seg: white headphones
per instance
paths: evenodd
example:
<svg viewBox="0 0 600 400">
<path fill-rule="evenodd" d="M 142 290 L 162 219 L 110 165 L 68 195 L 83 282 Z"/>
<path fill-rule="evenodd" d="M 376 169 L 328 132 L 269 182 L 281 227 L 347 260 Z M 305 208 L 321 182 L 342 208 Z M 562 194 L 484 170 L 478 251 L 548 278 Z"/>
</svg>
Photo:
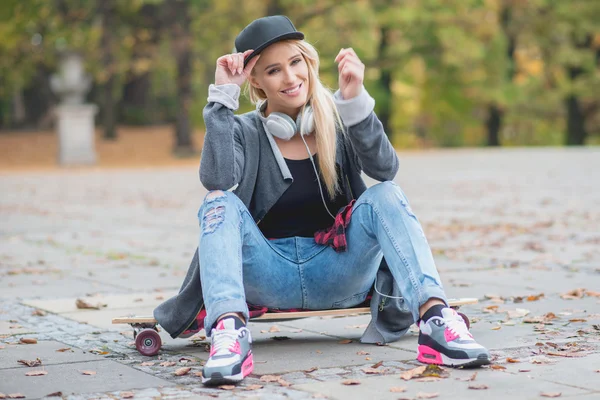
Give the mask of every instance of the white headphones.
<svg viewBox="0 0 600 400">
<path fill-rule="evenodd" d="M 302 135 L 307 135 L 314 131 L 314 121 L 312 108 L 308 105 L 305 106 L 298 116 L 295 122 L 291 117 L 284 113 L 274 112 L 270 113 L 268 117 L 264 117 L 264 109 L 266 106 L 266 100 L 257 104 L 257 109 L 259 117 L 265 125 L 270 133 L 274 136 L 284 140 L 290 140 L 298 131 Z"/>
</svg>

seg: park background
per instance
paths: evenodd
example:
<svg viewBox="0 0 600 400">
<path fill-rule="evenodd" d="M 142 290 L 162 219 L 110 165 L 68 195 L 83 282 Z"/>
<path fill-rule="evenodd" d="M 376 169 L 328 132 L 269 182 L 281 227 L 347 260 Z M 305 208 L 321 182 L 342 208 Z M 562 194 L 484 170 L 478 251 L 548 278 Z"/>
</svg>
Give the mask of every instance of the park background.
<svg viewBox="0 0 600 400">
<path fill-rule="evenodd" d="M 54 112 L 60 101 L 49 85 L 52 75 L 56 74 L 61 54 L 69 50 L 81 53 L 93 84 L 85 100 L 100 107 L 96 119 L 96 148 L 100 167 L 198 163 L 203 137 L 202 109 L 206 103 L 208 85 L 213 82 L 216 58 L 232 51 L 235 35 L 256 17 L 278 14 L 287 15 L 321 54 L 321 79 L 332 89 L 337 88 L 337 69 L 333 59 L 341 47 L 353 47 L 366 66 L 365 87 L 376 100 L 376 111 L 397 150 L 451 147 L 596 145 L 600 143 L 600 2 L 589 0 L 250 0 L 3 0 L 0 9 L 0 169 L 57 167 L 57 142 Z M 240 112 L 253 109 L 246 97 L 241 102 Z"/>
</svg>

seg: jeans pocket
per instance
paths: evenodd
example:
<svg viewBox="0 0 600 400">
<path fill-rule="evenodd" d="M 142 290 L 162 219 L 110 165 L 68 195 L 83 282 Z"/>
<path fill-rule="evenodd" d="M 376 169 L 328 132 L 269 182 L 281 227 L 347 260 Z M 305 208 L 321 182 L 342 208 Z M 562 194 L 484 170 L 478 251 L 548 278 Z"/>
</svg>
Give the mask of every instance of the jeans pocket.
<svg viewBox="0 0 600 400">
<path fill-rule="evenodd" d="M 336 309 L 341 308 L 349 308 L 353 306 L 355 306 L 365 301 L 366 298 L 369 292 L 369 290 L 366 291 L 352 296 L 351 296 L 340 301 L 334 302 L 332 306 L 332 308 Z"/>
</svg>

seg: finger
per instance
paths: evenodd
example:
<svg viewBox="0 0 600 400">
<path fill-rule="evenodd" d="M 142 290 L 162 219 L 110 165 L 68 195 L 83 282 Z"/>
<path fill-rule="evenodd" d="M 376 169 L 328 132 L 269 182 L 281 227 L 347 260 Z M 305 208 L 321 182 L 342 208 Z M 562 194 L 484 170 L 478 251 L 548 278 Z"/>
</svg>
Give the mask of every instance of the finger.
<svg viewBox="0 0 600 400">
<path fill-rule="evenodd" d="M 228 68 L 233 76 L 234 72 L 235 74 L 234 63 L 234 58 L 232 55 L 228 55 L 227 58 L 227 64 Z"/>
<path fill-rule="evenodd" d="M 246 76 L 250 75 L 254 67 L 258 61 L 260 57 L 260 55 L 253 57 L 248 63 L 244 69 L 244 73 Z"/>
<path fill-rule="evenodd" d="M 341 61 L 347 52 L 347 49 L 342 48 L 339 52 L 335 59 L 335 62 L 337 62 Z"/>
<path fill-rule="evenodd" d="M 234 73 L 236 74 L 240 74 L 241 72 L 241 65 L 243 65 L 243 57 L 241 53 L 237 53 L 233 56 L 234 60 Z"/>
</svg>

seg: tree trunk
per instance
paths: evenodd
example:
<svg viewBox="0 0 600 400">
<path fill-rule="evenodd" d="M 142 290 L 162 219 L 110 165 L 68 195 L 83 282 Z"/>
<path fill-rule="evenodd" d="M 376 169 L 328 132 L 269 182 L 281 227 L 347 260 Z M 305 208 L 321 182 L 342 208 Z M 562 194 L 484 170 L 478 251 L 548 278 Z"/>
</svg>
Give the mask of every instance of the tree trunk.
<svg viewBox="0 0 600 400">
<path fill-rule="evenodd" d="M 487 146 L 500 146 L 499 133 L 501 128 L 503 113 L 496 105 L 489 105 L 488 108 L 488 118 L 486 124 L 488 135 Z"/>
<path fill-rule="evenodd" d="M 99 3 L 100 11 L 102 18 L 102 35 L 101 39 L 102 57 L 103 68 L 107 75 L 102 89 L 103 95 L 103 102 L 102 119 L 104 130 L 104 139 L 113 140 L 117 139 L 116 116 L 116 111 L 114 95 L 115 75 L 115 71 L 113 51 L 113 44 L 112 29 L 114 29 L 114 19 L 115 5 L 114 0 L 104 0 Z"/>
<path fill-rule="evenodd" d="M 577 95 L 571 93 L 564 100 L 567 111 L 567 128 L 565 144 L 570 146 L 575 145 L 584 145 L 587 135 L 585 127 L 586 119 L 586 115 L 583 111 L 581 104 Z M 575 82 L 578 77 L 584 73 L 584 69 L 580 67 L 575 66 L 568 68 L 568 72 L 571 82 Z M 576 42 L 575 47 L 579 49 L 591 49 L 592 43 L 592 35 L 587 35 L 583 41 L 578 43 L 576 39 L 573 40 Z"/>
<path fill-rule="evenodd" d="M 192 41 L 190 27 L 191 19 L 187 0 L 178 0 L 171 3 L 175 17 L 171 26 L 171 31 L 172 45 L 175 55 L 177 66 L 177 98 L 176 100 L 177 112 L 175 124 L 175 143 L 174 152 L 180 155 L 190 155 L 194 153 L 194 148 L 191 135 L 192 129 L 190 122 L 189 114 L 192 101 Z"/>
<path fill-rule="evenodd" d="M 135 70 L 134 65 L 144 61 L 151 63 L 156 54 L 160 42 L 162 30 L 165 23 L 178 23 L 170 13 L 163 21 L 162 10 L 157 4 L 147 3 L 142 6 L 138 14 L 130 24 L 133 28 L 134 43 L 131 63 L 132 67 L 127 71 L 123 87 L 120 111 L 121 120 L 129 124 L 139 125 L 163 122 L 157 109 L 156 100 L 152 93 L 151 69 L 146 71 Z M 165 2 L 164 7 L 170 7 L 171 2 Z M 142 31 L 150 36 L 140 35 Z"/>
<path fill-rule="evenodd" d="M 392 131 L 389 123 L 391 115 L 392 93 L 391 84 L 392 86 L 392 74 L 390 68 L 381 66 L 379 83 L 383 93 L 383 100 L 378 108 L 377 115 L 383 126 L 383 128 L 389 138 L 392 138 Z M 385 54 L 388 47 L 388 36 L 389 28 L 383 25 L 380 30 L 381 39 L 378 51 L 378 59 L 381 60 L 385 59 Z"/>
<path fill-rule="evenodd" d="M 587 134 L 585 127 L 585 116 L 582 110 L 578 97 L 574 95 L 570 95 L 565 99 L 565 103 L 567 110 L 567 132 L 566 145 L 584 145 Z"/>
<path fill-rule="evenodd" d="M 495 103 L 488 104 L 488 118 L 486 122 L 487 136 L 487 146 L 500 146 L 500 132 L 502 128 L 504 113 L 502 109 Z M 502 9 L 500 19 L 502 31 L 508 40 L 507 53 L 506 53 L 509 63 L 508 69 L 506 73 L 506 78 L 507 82 L 511 82 L 514 76 L 514 56 L 516 45 L 515 35 L 510 32 L 510 25 L 512 17 L 510 8 L 508 6 Z"/>
</svg>

